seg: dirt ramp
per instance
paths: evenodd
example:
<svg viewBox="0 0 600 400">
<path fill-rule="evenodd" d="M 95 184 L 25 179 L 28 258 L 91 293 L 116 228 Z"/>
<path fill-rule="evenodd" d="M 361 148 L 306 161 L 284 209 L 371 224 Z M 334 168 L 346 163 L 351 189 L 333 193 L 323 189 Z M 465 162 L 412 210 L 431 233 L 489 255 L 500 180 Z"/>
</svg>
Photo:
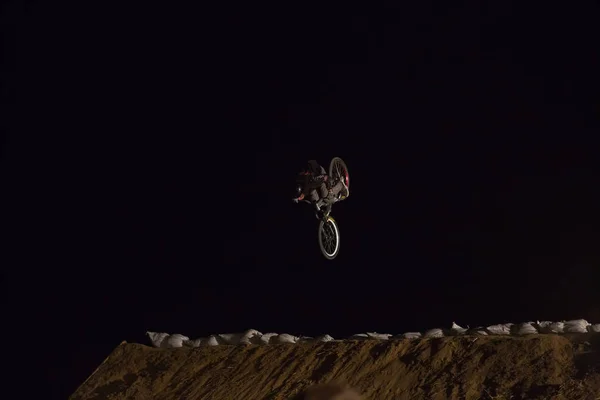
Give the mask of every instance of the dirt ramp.
<svg viewBox="0 0 600 400">
<path fill-rule="evenodd" d="M 138 344 L 123 344 L 116 348 L 101 366 L 72 396 L 72 400 L 103 399 L 191 399 L 238 400 L 246 399 L 295 400 L 421 399 L 425 400 L 466 399 L 535 399 L 596 400 L 600 394 L 600 381 L 593 369 L 599 366 L 597 339 L 576 343 L 561 335 L 533 335 L 529 337 L 451 337 L 418 340 L 354 341 L 268 345 L 228 346 L 168 349 L 153 348 Z"/>
<path fill-rule="evenodd" d="M 362 398 L 358 392 L 347 385 L 339 383 L 332 383 L 328 384 L 325 384 L 313 386 L 297 397 L 300 400 L 362 400 Z"/>
</svg>

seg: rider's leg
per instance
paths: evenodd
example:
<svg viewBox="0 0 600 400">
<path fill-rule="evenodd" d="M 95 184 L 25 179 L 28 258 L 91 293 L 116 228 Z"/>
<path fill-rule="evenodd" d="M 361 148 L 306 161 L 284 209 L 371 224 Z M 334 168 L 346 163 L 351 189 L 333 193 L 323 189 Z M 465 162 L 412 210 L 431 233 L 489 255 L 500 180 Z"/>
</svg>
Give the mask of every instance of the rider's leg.
<svg viewBox="0 0 600 400">
<path fill-rule="evenodd" d="M 339 181 L 332 187 L 330 192 L 333 196 L 333 197 L 337 199 L 338 198 L 338 194 L 341 193 L 343 197 L 348 197 L 349 193 L 349 190 L 343 181 Z"/>
<path fill-rule="evenodd" d="M 328 196 L 329 192 L 327 185 L 324 183 L 323 182 L 319 188 L 319 196 L 320 198 L 324 198 Z"/>
<path fill-rule="evenodd" d="M 324 215 L 329 215 L 330 211 L 331 213 L 331 208 L 334 201 L 328 198 L 324 198 L 319 200 L 319 201 L 315 203 L 315 207 L 317 211 L 316 215 L 319 220 L 321 217 L 318 213 L 323 211 Z"/>
<path fill-rule="evenodd" d="M 323 202 L 322 198 L 317 190 L 318 189 L 313 189 L 309 194 L 309 198 L 311 203 L 314 205 L 318 212 L 319 210 L 320 212 L 320 207 L 322 206 Z"/>
<path fill-rule="evenodd" d="M 334 197 L 338 197 L 337 196 L 342 189 L 343 187 L 343 185 L 340 180 L 340 182 L 337 182 L 331 189 L 330 193 L 333 194 Z"/>
<path fill-rule="evenodd" d="M 315 191 L 316 194 L 315 207 L 319 212 L 325 202 L 329 192 L 325 183 L 322 183 Z"/>
</svg>

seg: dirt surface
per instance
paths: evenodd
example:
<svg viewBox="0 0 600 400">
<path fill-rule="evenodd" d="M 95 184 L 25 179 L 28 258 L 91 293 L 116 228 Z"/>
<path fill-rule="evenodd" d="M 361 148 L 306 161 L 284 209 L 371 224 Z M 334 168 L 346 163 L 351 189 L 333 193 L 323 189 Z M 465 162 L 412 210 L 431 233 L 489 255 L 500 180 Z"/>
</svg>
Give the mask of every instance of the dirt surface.
<svg viewBox="0 0 600 400">
<path fill-rule="evenodd" d="M 138 344 L 121 343 L 72 396 L 72 400 L 97 399 L 211 399 L 216 400 L 251 399 L 317 399 L 322 400 L 365 399 L 424 399 L 431 400 L 454 399 L 554 399 L 577 400 L 600 399 L 600 374 L 594 370 L 600 366 L 600 334 L 570 336 L 559 335 L 534 335 L 527 337 L 453 337 L 413 340 L 365 341 L 344 341 L 323 343 L 223 346 L 192 348 L 161 349 Z M 314 386 L 327 383 L 338 383 L 353 388 L 360 396 L 339 389 L 322 389 L 320 395 Z"/>
</svg>

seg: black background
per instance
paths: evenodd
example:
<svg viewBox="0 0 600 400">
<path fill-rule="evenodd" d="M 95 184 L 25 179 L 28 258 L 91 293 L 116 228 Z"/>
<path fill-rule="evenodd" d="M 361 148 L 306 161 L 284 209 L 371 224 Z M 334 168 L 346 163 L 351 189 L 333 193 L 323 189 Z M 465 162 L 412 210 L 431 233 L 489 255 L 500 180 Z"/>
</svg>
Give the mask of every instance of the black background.
<svg viewBox="0 0 600 400">
<path fill-rule="evenodd" d="M 309 8 L 305 5 L 208 9 L 144 3 L 82 5 L 15 1 L 2 8 L 4 59 L 2 80 L 5 139 L 2 161 L 6 229 L 3 296 L 12 329 L 16 330 L 41 365 L 43 394 L 65 399 L 122 340 L 146 343 L 145 330 L 182 333 L 192 337 L 247 329 L 340 337 L 366 331 L 398 333 L 449 325 L 454 320 L 463 325 L 583 318 L 600 323 L 598 287 L 599 191 L 595 162 L 598 107 L 597 7 L 580 5 L 567 8 L 514 5 L 435 5 Z M 351 198 L 333 208 L 343 236 L 341 254 L 329 262 L 318 253 L 317 222 L 308 206 L 292 204 L 294 175 L 313 157 L 326 167 L 335 155 L 345 159 L 351 175 Z"/>
</svg>

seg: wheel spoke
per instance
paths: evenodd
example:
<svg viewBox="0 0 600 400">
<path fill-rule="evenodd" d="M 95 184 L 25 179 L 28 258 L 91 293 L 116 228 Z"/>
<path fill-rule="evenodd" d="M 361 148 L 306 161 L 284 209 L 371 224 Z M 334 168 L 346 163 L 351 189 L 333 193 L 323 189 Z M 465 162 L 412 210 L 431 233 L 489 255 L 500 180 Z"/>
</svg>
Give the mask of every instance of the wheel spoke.
<svg viewBox="0 0 600 400">
<path fill-rule="evenodd" d="M 333 169 L 336 176 L 335 175 L 336 180 L 342 181 L 342 179 L 347 186 L 348 183 L 346 177 L 347 172 L 345 168 L 340 162 L 336 162 L 334 165 Z"/>
<path fill-rule="evenodd" d="M 327 250 L 329 254 L 332 254 L 333 251 L 335 247 L 334 248 L 334 244 L 332 240 L 329 240 L 327 244 Z"/>
<path fill-rule="evenodd" d="M 333 256 L 337 247 L 337 240 L 338 240 L 335 227 L 332 222 L 327 221 L 323 226 L 321 232 L 321 240 L 324 251 L 326 252 L 328 256 Z"/>
</svg>

